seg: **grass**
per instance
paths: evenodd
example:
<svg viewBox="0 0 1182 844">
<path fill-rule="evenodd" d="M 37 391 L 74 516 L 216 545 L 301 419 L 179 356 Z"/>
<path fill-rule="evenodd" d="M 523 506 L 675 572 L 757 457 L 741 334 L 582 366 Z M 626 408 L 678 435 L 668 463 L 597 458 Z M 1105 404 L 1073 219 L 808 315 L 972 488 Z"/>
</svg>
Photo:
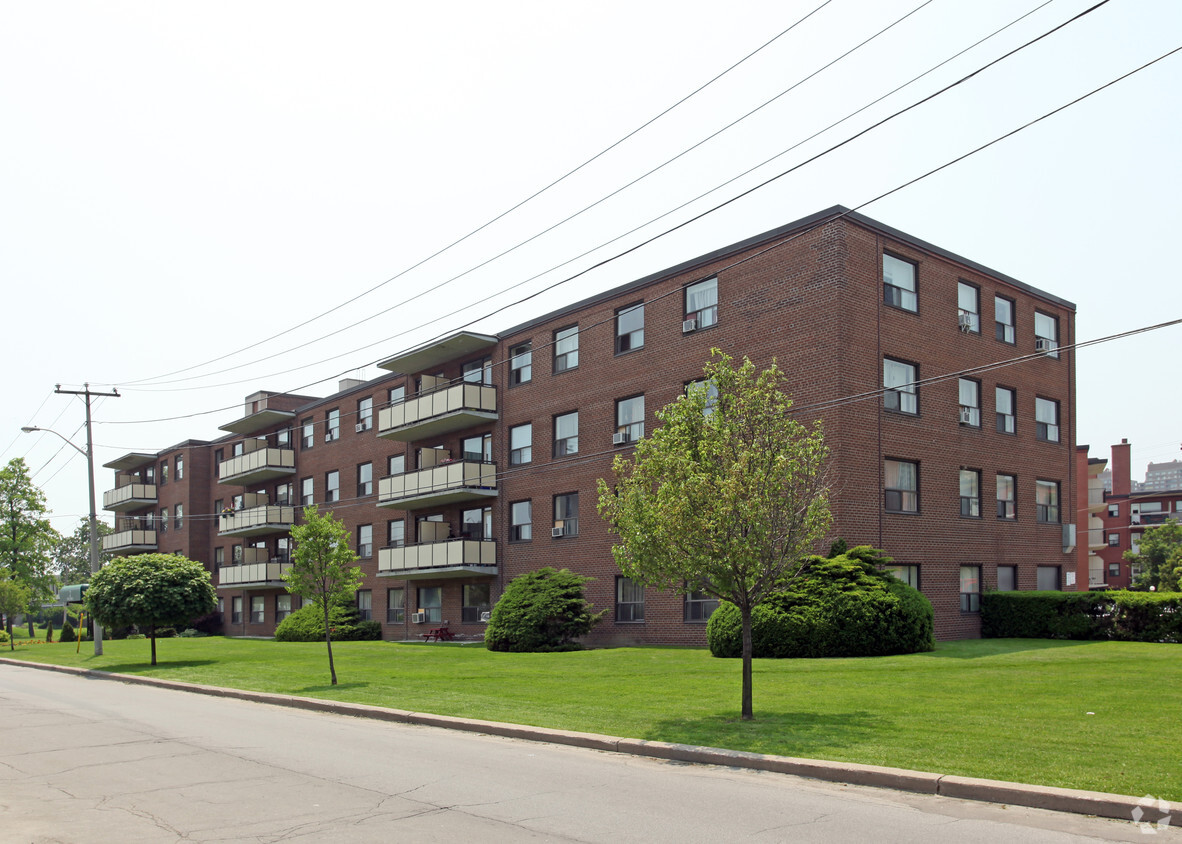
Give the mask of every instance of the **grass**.
<svg viewBox="0 0 1182 844">
<path fill-rule="evenodd" d="M 15 658 L 229 687 L 343 700 L 410 710 L 648 739 L 879 765 L 1022 782 L 1182 800 L 1182 718 L 1182 652 L 1177 645 L 1033 640 L 980 640 L 943 643 L 933 653 L 881 658 L 806 660 L 756 660 L 754 671 L 755 722 L 739 721 L 739 661 L 714 659 L 704 649 L 622 648 L 555 654 L 497 654 L 479 647 L 368 642 L 334 643 L 340 685 L 330 687 L 324 645 L 216 638 L 159 640 L 159 666 L 150 667 L 147 641 L 107 641 L 101 658 L 87 642 L 78 656 L 73 645 L 18 645 Z"/>
</svg>

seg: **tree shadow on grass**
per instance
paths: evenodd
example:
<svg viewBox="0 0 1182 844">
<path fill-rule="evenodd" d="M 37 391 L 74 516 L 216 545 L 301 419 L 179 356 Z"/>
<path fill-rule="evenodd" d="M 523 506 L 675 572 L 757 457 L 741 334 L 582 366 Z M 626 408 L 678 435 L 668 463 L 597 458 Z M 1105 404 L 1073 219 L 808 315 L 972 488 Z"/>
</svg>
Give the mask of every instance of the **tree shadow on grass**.
<svg viewBox="0 0 1182 844">
<path fill-rule="evenodd" d="M 217 660 L 171 660 L 158 658 L 157 665 L 152 666 L 149 657 L 143 661 L 109 664 L 94 667 L 93 670 L 112 673 L 135 674 L 163 669 L 181 669 L 205 666 L 216 664 Z"/>
<path fill-rule="evenodd" d="M 753 720 L 745 722 L 740 719 L 738 709 L 696 719 L 674 719 L 658 722 L 644 738 L 651 740 L 789 756 L 815 757 L 827 751 L 862 744 L 889 727 L 888 719 L 878 713 L 863 711 L 828 713 L 778 711 L 770 707 L 760 708 L 757 701 Z"/>
<path fill-rule="evenodd" d="M 364 688 L 368 688 L 371 684 L 363 682 L 343 683 L 339 682 L 335 686 L 330 683 L 306 686 L 298 689 L 293 689 L 291 693 L 302 695 L 341 691 L 346 690 Z"/>
<path fill-rule="evenodd" d="M 1092 644 L 1091 642 L 1079 640 L 1069 640 L 1001 638 L 991 639 L 964 640 L 938 643 L 935 651 L 913 655 L 918 658 L 977 659 L 1024 652 L 1055 649 Z"/>
</svg>

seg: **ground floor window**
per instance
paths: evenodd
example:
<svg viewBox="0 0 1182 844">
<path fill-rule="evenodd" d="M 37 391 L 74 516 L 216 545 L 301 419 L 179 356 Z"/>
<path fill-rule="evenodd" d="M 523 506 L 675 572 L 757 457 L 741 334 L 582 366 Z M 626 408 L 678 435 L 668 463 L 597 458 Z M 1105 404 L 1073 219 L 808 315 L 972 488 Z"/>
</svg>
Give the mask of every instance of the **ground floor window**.
<svg viewBox="0 0 1182 844">
<path fill-rule="evenodd" d="M 962 612 L 980 612 L 980 575 L 981 567 L 974 565 L 962 565 L 960 569 L 960 603 Z"/>
<path fill-rule="evenodd" d="M 372 619 L 372 590 L 358 590 L 356 594 L 357 606 L 360 620 L 367 621 Z"/>
<path fill-rule="evenodd" d="M 1017 588 L 1017 583 L 1016 566 L 1010 565 L 1002 565 L 997 567 L 997 591 L 1015 591 Z"/>
<path fill-rule="evenodd" d="M 424 613 L 424 622 L 439 624 L 442 620 L 442 587 L 419 587 L 418 592 L 418 610 Z"/>
<path fill-rule="evenodd" d="M 265 597 L 260 595 L 251 597 L 251 623 L 258 624 L 264 623 L 265 619 Z"/>
<path fill-rule="evenodd" d="M 232 598 L 232 603 L 231 622 L 237 624 L 242 622 L 243 600 L 241 596 L 236 596 Z"/>
<path fill-rule="evenodd" d="M 1109 563 L 1108 566 L 1108 574 L 1109 578 L 1120 578 L 1120 563 Z"/>
<path fill-rule="evenodd" d="M 463 591 L 462 621 L 467 623 L 487 621 L 491 608 L 491 584 L 484 584 L 464 584 Z"/>
<path fill-rule="evenodd" d="M 276 596 L 275 617 L 277 623 L 281 622 L 291 614 L 292 609 L 292 598 L 290 594 L 282 594 Z"/>
<path fill-rule="evenodd" d="M 618 576 L 616 580 L 616 621 L 629 623 L 644 622 L 644 586 L 627 577 Z"/>
<path fill-rule="evenodd" d="M 391 588 L 387 590 L 387 615 L 386 622 L 392 624 L 400 624 L 405 622 L 405 592 L 404 588 Z"/>
<path fill-rule="evenodd" d="M 719 600 L 701 591 L 690 591 L 685 595 L 684 621 L 688 623 L 705 623 L 711 615 L 719 606 Z"/>
<path fill-rule="evenodd" d="M 1041 591 L 1056 591 L 1060 589 L 1060 568 L 1057 566 L 1037 566 L 1037 589 Z"/>
<path fill-rule="evenodd" d="M 918 590 L 920 588 L 919 571 L 919 565 L 892 565 L 884 570 L 891 574 L 908 585 Z"/>
</svg>

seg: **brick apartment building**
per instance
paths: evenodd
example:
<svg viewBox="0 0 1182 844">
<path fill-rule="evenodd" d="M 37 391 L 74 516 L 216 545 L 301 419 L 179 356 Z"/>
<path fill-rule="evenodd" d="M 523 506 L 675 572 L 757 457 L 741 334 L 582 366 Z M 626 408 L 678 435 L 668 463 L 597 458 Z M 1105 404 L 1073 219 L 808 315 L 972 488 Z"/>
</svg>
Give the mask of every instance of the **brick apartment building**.
<svg viewBox="0 0 1182 844">
<path fill-rule="evenodd" d="M 1143 530 L 1171 519 L 1182 521 L 1182 483 L 1168 488 L 1134 490 L 1130 469 L 1131 444 L 1124 438 L 1121 443 L 1111 446 L 1111 459 L 1089 457 L 1087 444 L 1076 447 L 1077 477 L 1088 476 L 1087 497 L 1077 496 L 1081 509 L 1076 518 L 1084 533 L 1079 544 L 1078 557 L 1079 579 L 1093 589 L 1126 589 L 1138 573 L 1133 565 L 1123 559 L 1124 552 L 1130 550 L 1136 553 Z M 1101 476 L 1104 471 L 1110 472 L 1112 488 L 1106 492 Z"/>
<path fill-rule="evenodd" d="M 647 590 L 619 575 L 610 553 L 611 537 L 596 512 L 596 480 L 654 424 L 654 413 L 698 379 L 713 346 L 763 367 L 778 359 L 802 423 L 821 418 L 832 454 L 834 536 L 883 548 L 896 559 L 896 572 L 931 598 L 941 639 L 979 635 L 978 595 L 988 589 L 1075 588 L 1075 465 L 1073 304 L 838 206 L 489 336 L 463 331 L 386 360 L 390 375 L 366 382 L 343 382 L 336 395 L 316 398 L 261 392 L 248 398 L 243 416 L 222 426 L 227 436 L 213 442 L 187 442 L 156 454 L 132 454 L 106 465 L 119 473 L 104 506 L 118 513 L 119 531 L 104 544 L 113 552 L 176 551 L 205 562 L 215 577 L 229 635 L 266 635 L 298 604 L 281 587 L 290 527 L 305 502 L 335 511 L 354 536 L 365 579 L 357 600 L 363 612 L 382 622 L 385 639 L 408 639 L 444 620 L 460 633 L 480 634 L 486 614 L 511 578 L 540 566 L 564 566 L 593 577 L 586 595 L 607 616 L 590 638 L 594 644 L 633 643 L 702 644 L 712 603 L 703 597 Z"/>
</svg>

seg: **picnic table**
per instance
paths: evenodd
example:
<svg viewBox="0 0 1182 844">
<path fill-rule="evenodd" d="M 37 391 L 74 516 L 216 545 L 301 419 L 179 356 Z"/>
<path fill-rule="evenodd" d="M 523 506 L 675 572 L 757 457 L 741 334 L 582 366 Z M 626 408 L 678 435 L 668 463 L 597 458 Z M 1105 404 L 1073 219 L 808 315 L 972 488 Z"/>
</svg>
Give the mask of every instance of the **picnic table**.
<svg viewBox="0 0 1182 844">
<path fill-rule="evenodd" d="M 433 640 L 438 641 L 450 641 L 454 640 L 454 634 L 452 634 L 446 621 L 443 626 L 431 629 L 426 633 L 422 634 L 424 640 L 428 642 Z"/>
</svg>

